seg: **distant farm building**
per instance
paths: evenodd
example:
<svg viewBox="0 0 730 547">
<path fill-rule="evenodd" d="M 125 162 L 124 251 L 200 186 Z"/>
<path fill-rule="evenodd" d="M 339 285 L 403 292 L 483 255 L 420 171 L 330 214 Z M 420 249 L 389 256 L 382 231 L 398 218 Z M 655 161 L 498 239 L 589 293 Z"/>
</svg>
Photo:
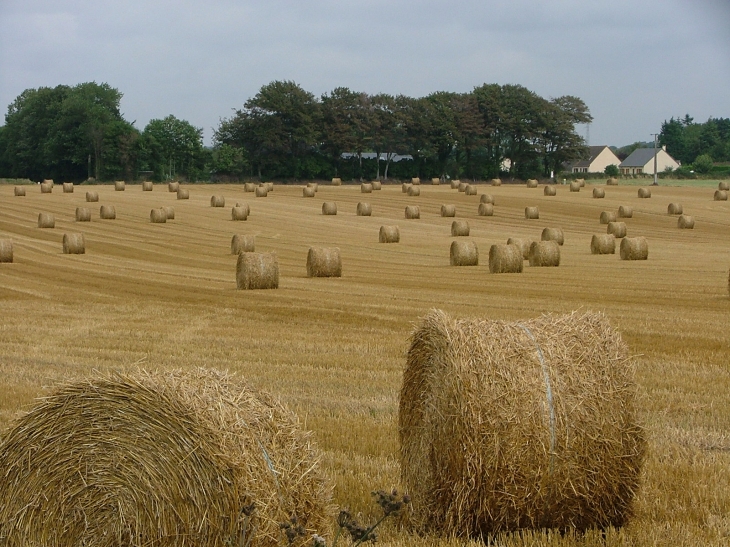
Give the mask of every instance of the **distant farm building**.
<svg viewBox="0 0 730 547">
<path fill-rule="evenodd" d="M 666 170 L 667 168 L 676 169 L 680 167 L 680 163 L 669 155 L 664 147 L 655 149 L 653 148 L 639 148 L 635 150 L 622 162 L 618 165 L 622 175 L 654 174 L 654 155 L 656 150 L 657 170 L 658 173 Z"/>
<path fill-rule="evenodd" d="M 614 165 L 619 166 L 620 160 L 608 146 L 589 146 L 589 156 L 587 159 L 571 164 L 570 169 L 571 173 L 603 173 L 608 165 Z"/>
</svg>

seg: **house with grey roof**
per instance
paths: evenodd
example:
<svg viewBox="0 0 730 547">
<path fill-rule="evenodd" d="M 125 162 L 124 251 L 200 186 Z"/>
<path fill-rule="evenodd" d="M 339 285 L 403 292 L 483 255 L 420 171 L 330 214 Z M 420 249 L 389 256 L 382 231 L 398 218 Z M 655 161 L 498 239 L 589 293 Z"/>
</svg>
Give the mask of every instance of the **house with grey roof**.
<svg viewBox="0 0 730 547">
<path fill-rule="evenodd" d="M 618 165 L 622 175 L 654 174 L 654 156 L 656 150 L 657 168 L 657 173 L 664 172 L 667 168 L 676 169 L 682 165 L 674 159 L 666 151 L 664 146 L 661 148 L 639 148 L 635 150 L 622 162 Z"/>
<path fill-rule="evenodd" d="M 573 173 L 603 173 L 608 165 L 618 165 L 622 162 L 609 147 L 605 146 L 590 146 L 588 158 L 570 165 L 570 171 Z"/>
</svg>

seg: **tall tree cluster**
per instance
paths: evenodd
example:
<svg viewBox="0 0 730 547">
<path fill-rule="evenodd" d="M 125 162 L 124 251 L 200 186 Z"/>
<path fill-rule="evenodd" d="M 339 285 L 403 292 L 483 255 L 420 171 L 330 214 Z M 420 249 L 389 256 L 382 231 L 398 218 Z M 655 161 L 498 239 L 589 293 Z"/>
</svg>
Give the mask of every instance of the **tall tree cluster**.
<svg viewBox="0 0 730 547">
<path fill-rule="evenodd" d="M 659 142 L 667 147 L 667 152 L 684 165 L 694 164 L 699 156 L 708 156 L 715 162 L 730 162 L 730 118 L 709 118 L 705 123 L 695 123 L 692 117 L 686 115 L 682 118 L 672 118 L 662 124 Z"/>
</svg>

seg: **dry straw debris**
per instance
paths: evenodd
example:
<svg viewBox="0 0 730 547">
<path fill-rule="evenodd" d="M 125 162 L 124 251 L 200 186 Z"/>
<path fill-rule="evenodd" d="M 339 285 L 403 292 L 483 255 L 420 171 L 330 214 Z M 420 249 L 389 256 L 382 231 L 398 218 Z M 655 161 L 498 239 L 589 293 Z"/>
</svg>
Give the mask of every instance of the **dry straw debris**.
<svg viewBox="0 0 730 547">
<path fill-rule="evenodd" d="M 337 213 L 337 207 L 336 202 L 324 202 L 322 206 L 322 215 L 336 215 Z"/>
<path fill-rule="evenodd" d="M 379 232 L 379 243 L 398 243 L 400 238 L 399 227 L 394 225 L 381 225 Z"/>
<path fill-rule="evenodd" d="M 372 193 L 373 191 L 373 185 L 370 183 L 362 183 L 361 186 L 361 193 Z"/>
<path fill-rule="evenodd" d="M 632 218 L 633 216 L 633 209 L 631 206 L 621 205 L 618 210 L 618 217 L 621 218 Z"/>
<path fill-rule="evenodd" d="M 331 183 L 332 186 L 341 186 L 342 183 L 341 178 L 332 178 Z"/>
<path fill-rule="evenodd" d="M 77 207 L 75 211 L 75 220 L 78 222 L 91 222 L 91 212 L 89 208 L 83 207 Z"/>
<path fill-rule="evenodd" d="M 494 205 L 495 201 L 493 195 L 489 194 L 482 194 L 480 197 L 480 203 L 490 204 Z"/>
<path fill-rule="evenodd" d="M 672 202 L 674 203 L 669 203 L 667 210 L 669 215 L 681 215 L 683 212 L 683 208 L 681 204 Z"/>
<path fill-rule="evenodd" d="M 491 186 L 501 186 L 502 183 L 501 179 L 497 178 L 493 179 L 492 178 L 490 182 Z"/>
<path fill-rule="evenodd" d="M 440 213 L 441 217 L 455 217 L 456 215 L 456 209 L 455 205 L 451 204 L 442 204 L 440 209 Z"/>
<path fill-rule="evenodd" d="M 295 515 L 307 534 L 294 544 L 298 547 L 311 544 L 311 534 L 329 525 L 331 493 L 319 468 L 319 454 L 308 432 L 301 430 L 297 418 L 275 399 L 222 372 L 195 368 L 191 371 L 143 372 L 96 377 L 59 387 L 15 423 L 3 440 L 0 452 L 0 533 L 6 547 L 96 545 L 213 547 L 227 545 L 280 546 L 280 524 Z"/>
<path fill-rule="evenodd" d="M 12 240 L 8 239 L 0 239 L 0 263 L 13 263 L 13 244 Z"/>
<path fill-rule="evenodd" d="M 248 216 L 248 208 L 237 205 L 232 207 L 231 214 L 233 221 L 246 221 Z"/>
<path fill-rule="evenodd" d="M 125 191 L 125 187 L 126 187 L 125 181 L 115 181 L 114 184 L 115 191 Z"/>
<path fill-rule="evenodd" d="M 625 222 L 618 221 L 608 222 L 607 229 L 607 234 L 613 234 L 615 238 L 619 239 L 626 237 L 627 233 L 627 226 Z"/>
<path fill-rule="evenodd" d="M 452 241 L 450 248 L 450 266 L 478 266 L 478 249 L 476 243 L 473 241 Z"/>
<path fill-rule="evenodd" d="M 469 236 L 470 230 L 469 223 L 465 220 L 453 220 L 451 227 L 451 233 L 452 237 L 458 237 Z"/>
<path fill-rule="evenodd" d="M 593 198 L 599 199 L 604 198 L 605 198 L 605 189 L 601 188 L 593 188 L 593 193 L 592 191 Z"/>
<path fill-rule="evenodd" d="M 225 207 L 225 198 L 224 196 L 216 195 L 212 195 L 210 201 L 210 206 L 213 207 Z"/>
<path fill-rule="evenodd" d="M 74 184 L 71 182 L 64 182 L 62 185 L 62 189 L 63 193 L 73 193 L 74 191 Z"/>
<path fill-rule="evenodd" d="M 14 196 L 25 196 L 26 194 L 26 189 L 23 187 L 19 186 L 15 186 L 14 189 Z"/>
<path fill-rule="evenodd" d="M 237 289 L 245 290 L 264 289 L 277 289 L 279 285 L 279 271 L 278 258 L 276 253 L 259 253 L 253 252 L 239 252 L 236 267 L 236 275 Z"/>
<path fill-rule="evenodd" d="M 116 212 L 114 206 L 106 205 L 102 205 L 100 208 L 100 219 L 109 219 L 111 220 L 116 219 Z"/>
<path fill-rule="evenodd" d="M 48 182 L 45 181 L 40 184 L 40 189 L 41 193 L 52 193 L 53 189 L 53 183 L 52 181 Z"/>
<path fill-rule="evenodd" d="M 97 202 L 99 201 L 99 197 L 98 192 L 94 191 L 87 191 L 86 194 L 85 199 L 86 197 L 86 202 Z"/>
<path fill-rule="evenodd" d="M 538 181 L 535 179 L 528 179 L 526 182 L 526 187 L 529 188 L 537 188 L 538 186 Z"/>
<path fill-rule="evenodd" d="M 85 239 L 83 233 L 66 233 L 63 237 L 62 244 L 63 250 L 63 254 L 85 254 Z"/>
<path fill-rule="evenodd" d="M 645 237 L 641 236 L 632 238 L 626 237 L 621 241 L 620 248 L 620 256 L 621 260 L 648 260 L 648 243 Z"/>
<path fill-rule="evenodd" d="M 532 206 L 534 207 L 526 207 L 525 210 L 525 218 L 528 219 L 539 219 L 539 210 L 537 206 Z"/>
<path fill-rule="evenodd" d="M 314 188 L 308 186 L 303 188 L 303 197 L 307 198 L 308 197 L 315 197 L 316 192 Z"/>
<path fill-rule="evenodd" d="M 615 254 L 615 249 L 616 243 L 614 234 L 596 234 L 592 236 L 591 243 L 591 254 Z"/>
<path fill-rule="evenodd" d="M 150 219 L 151 223 L 166 223 L 167 219 L 167 215 L 165 211 L 161 208 L 153 208 L 150 212 Z"/>
<path fill-rule="evenodd" d="M 55 228 L 55 219 L 54 215 L 47 213 L 39 213 L 37 224 L 38 228 Z"/>
<path fill-rule="evenodd" d="M 716 190 L 714 194 L 714 201 L 727 201 L 728 199 L 728 195 L 727 191 L 721 190 Z"/>
<path fill-rule="evenodd" d="M 421 193 L 420 186 L 411 186 L 408 190 L 407 195 L 412 197 L 415 196 L 420 196 Z"/>
<path fill-rule="evenodd" d="M 168 192 L 173 193 L 177 193 L 180 188 L 179 182 L 174 181 L 168 183 Z"/>
<path fill-rule="evenodd" d="M 493 216 L 494 212 L 494 206 L 490 203 L 479 203 L 477 213 L 478 211 L 478 216 Z"/>
<path fill-rule="evenodd" d="M 477 195 L 477 188 L 476 186 L 468 183 L 464 191 L 465 195 Z"/>
<path fill-rule="evenodd" d="M 400 395 L 398 426 L 402 483 L 412 498 L 413 524 L 417 530 L 455 536 L 482 537 L 509 531 L 550 528 L 582 530 L 625 525 L 632 514 L 632 503 L 639 486 L 646 445 L 645 434 L 636 417 L 635 363 L 620 335 L 602 314 L 592 312 L 551 315 L 517 322 L 453 318 L 436 309 L 426 316 L 412 335 Z"/>
<path fill-rule="evenodd" d="M 556 267 L 560 265 L 560 248 L 558 242 L 553 240 L 536 241 L 531 244 L 529 254 L 529 264 L 533 267 Z"/>
<path fill-rule="evenodd" d="M 231 244 L 231 254 L 238 254 L 246 252 L 255 252 L 255 235 L 241 235 L 237 234 L 232 237 Z"/>
<path fill-rule="evenodd" d="M 489 254 L 489 267 L 490 273 L 521 273 L 523 270 L 523 261 L 524 261 L 522 248 L 513 244 L 495 244 L 491 246 Z"/>
<path fill-rule="evenodd" d="M 638 197 L 646 199 L 651 197 L 651 190 L 648 188 L 643 187 L 638 189 Z"/>
<path fill-rule="evenodd" d="M 557 192 L 556 187 L 553 185 L 546 185 L 544 188 L 544 195 L 547 196 L 556 196 Z"/>
<path fill-rule="evenodd" d="M 562 246 L 564 243 L 564 234 L 562 228 L 547 227 L 542 230 L 541 239 L 543 241 L 555 241 L 558 245 Z"/>
<path fill-rule="evenodd" d="M 693 229 L 695 222 L 693 216 L 681 214 L 678 218 L 678 228 L 683 229 Z"/>
<path fill-rule="evenodd" d="M 417 206 L 415 206 L 410 205 L 405 207 L 405 218 L 408 219 L 420 219 L 420 208 Z"/>
<path fill-rule="evenodd" d="M 308 252 L 306 265 L 307 277 L 341 277 L 342 273 L 342 262 L 339 248 L 335 247 L 328 248 L 320 247 L 310 247 Z"/>
<path fill-rule="evenodd" d="M 153 182 L 151 181 L 143 181 L 142 186 L 142 191 L 153 191 Z"/>
<path fill-rule="evenodd" d="M 572 192 L 579 192 L 581 187 L 580 183 L 576 181 L 571 181 L 569 187 L 569 191 Z"/>
<path fill-rule="evenodd" d="M 520 250 L 524 261 L 529 259 L 529 249 L 534 240 L 528 239 L 516 238 L 510 237 L 507 241 L 507 245 L 513 245 L 517 246 Z"/>
<path fill-rule="evenodd" d="M 356 216 L 372 216 L 372 207 L 370 203 L 364 202 L 358 202 L 356 209 Z"/>
<path fill-rule="evenodd" d="M 600 224 L 609 224 L 607 223 L 612 222 L 616 221 L 617 217 L 617 213 L 613 211 L 602 211 L 600 214 L 599 220 Z"/>
<path fill-rule="evenodd" d="M 179 188 L 177 191 L 176 196 L 178 200 L 188 200 L 189 198 L 189 190 L 185 188 Z"/>
</svg>

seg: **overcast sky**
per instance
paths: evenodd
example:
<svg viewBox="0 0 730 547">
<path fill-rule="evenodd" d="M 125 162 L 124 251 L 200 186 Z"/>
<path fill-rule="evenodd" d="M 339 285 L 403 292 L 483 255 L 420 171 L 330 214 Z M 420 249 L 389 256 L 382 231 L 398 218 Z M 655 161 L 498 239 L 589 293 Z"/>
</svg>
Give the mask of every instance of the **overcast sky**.
<svg viewBox="0 0 730 547">
<path fill-rule="evenodd" d="M 414 1 L 390 0 L 0 0 L 0 107 L 4 115 L 9 104 L 26 88 L 95 81 L 108 83 L 123 93 L 122 113 L 141 130 L 149 120 L 172 114 L 204 129 L 205 143 L 210 144 L 214 127 L 272 80 L 292 80 L 317 96 L 343 85 L 357 91 L 424 96 L 435 91 L 466 92 L 483 83 L 520 84 L 546 98 L 575 94 L 586 102 L 595 120 L 590 127 L 590 144 L 622 145 L 651 140 L 665 119 L 690 114 L 699 122 L 711 117 L 730 117 L 730 0 L 432 0 Z M 578 131 L 586 137 L 585 125 Z"/>
</svg>

